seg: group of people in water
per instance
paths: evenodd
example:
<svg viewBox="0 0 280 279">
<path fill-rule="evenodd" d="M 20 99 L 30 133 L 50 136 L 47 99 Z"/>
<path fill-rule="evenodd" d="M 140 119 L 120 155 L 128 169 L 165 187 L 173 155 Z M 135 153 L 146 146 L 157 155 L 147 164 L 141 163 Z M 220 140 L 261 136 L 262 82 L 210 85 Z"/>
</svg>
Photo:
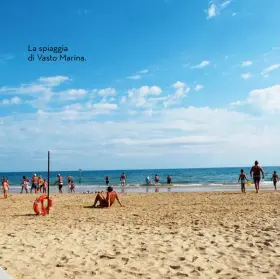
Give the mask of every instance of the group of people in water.
<svg viewBox="0 0 280 279">
<path fill-rule="evenodd" d="M 34 174 L 31 179 L 26 178 L 26 176 L 22 176 L 21 187 L 21 192 L 32 193 L 34 189 L 34 193 L 46 193 L 48 186 L 48 181 L 40 176 Z M 263 168 L 259 164 L 256 160 L 254 164 L 250 170 L 250 175 L 254 182 L 255 186 L 256 193 L 260 192 L 259 191 L 261 178 L 263 180 L 265 176 Z M 246 189 L 245 187 L 246 183 L 250 186 L 250 182 L 245 173 L 243 169 L 241 169 L 238 181 L 241 185 L 241 192 L 246 194 Z M 110 205 L 117 197 L 114 193 L 113 188 L 109 186 L 110 182 L 109 176 L 105 176 L 105 184 L 110 187 L 107 188 L 107 192 L 111 199 L 109 203 Z M 9 181 L 7 177 L 2 177 L 2 189 L 4 194 L 4 198 L 7 198 L 10 187 L 9 186 Z M 69 192 L 71 193 L 75 193 L 75 184 L 72 176 L 68 175 L 67 179 Z M 53 185 L 58 185 L 59 193 L 61 193 L 64 185 L 62 175 L 57 174 L 57 180 Z M 275 190 L 277 190 L 277 183 L 279 180 L 278 174 L 275 170 L 272 175 L 271 179 L 273 183 Z M 120 180 L 121 186 L 125 186 L 127 177 L 126 177 L 125 173 L 121 173 Z M 95 206 L 98 201 L 102 204 L 106 198 L 100 193 L 96 199 Z M 145 180 L 145 186 L 152 185 L 152 181 L 148 175 Z M 154 185 L 157 186 L 160 180 L 159 176 L 156 174 L 154 178 Z M 172 183 L 172 177 L 168 174 L 166 181 L 167 185 Z M 29 186 L 31 182 L 31 187 Z"/>
</svg>

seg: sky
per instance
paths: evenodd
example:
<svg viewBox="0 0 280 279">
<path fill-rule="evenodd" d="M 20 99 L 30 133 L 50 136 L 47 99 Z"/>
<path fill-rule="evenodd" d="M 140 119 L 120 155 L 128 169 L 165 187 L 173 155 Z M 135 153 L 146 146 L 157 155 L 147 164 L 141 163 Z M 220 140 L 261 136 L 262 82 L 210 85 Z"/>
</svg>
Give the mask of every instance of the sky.
<svg viewBox="0 0 280 279">
<path fill-rule="evenodd" d="M 167 168 L 185 168 L 251 166 L 256 159 L 263 165 L 280 165 L 280 32 L 280 0 L 80 0 L 56 0 L 40 1 L 2 0 L 0 6 L 0 29 L 1 33 L 0 58 L 0 171 L 39 171 L 47 169 L 47 151 L 51 151 L 51 170 L 87 170 Z"/>
</svg>

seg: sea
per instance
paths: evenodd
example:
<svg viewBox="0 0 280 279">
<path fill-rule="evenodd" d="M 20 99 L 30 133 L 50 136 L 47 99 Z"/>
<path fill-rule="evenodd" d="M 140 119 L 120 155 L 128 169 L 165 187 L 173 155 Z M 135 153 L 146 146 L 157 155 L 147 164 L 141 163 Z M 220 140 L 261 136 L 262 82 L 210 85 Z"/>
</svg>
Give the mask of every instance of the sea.
<svg viewBox="0 0 280 279">
<path fill-rule="evenodd" d="M 155 185 L 145 185 L 145 180 L 148 175 L 153 182 L 156 173 L 160 178 L 159 191 L 164 192 L 194 192 L 217 191 L 231 191 L 240 190 L 240 186 L 238 180 L 241 168 L 244 170 L 250 180 L 250 167 L 233 168 L 207 168 L 185 169 L 153 169 L 131 170 L 123 170 L 91 171 L 87 170 L 67 171 L 50 171 L 50 192 L 58 192 L 56 183 L 58 173 L 62 175 L 64 180 L 63 192 L 68 192 L 67 178 L 70 174 L 74 180 L 76 192 L 85 193 L 92 193 L 106 190 L 105 177 L 109 176 L 110 185 L 117 191 L 122 192 L 154 192 Z M 8 178 L 11 190 L 14 193 L 20 192 L 22 176 L 25 176 L 30 179 L 34 173 L 38 176 L 41 176 L 47 180 L 48 172 L 12 172 L 5 173 L 1 172 L 0 175 Z M 265 178 L 261 183 L 261 189 L 268 190 L 274 189 L 271 179 L 274 170 L 280 172 L 280 166 L 268 166 L 263 168 L 265 173 Z M 121 187 L 120 182 L 120 176 L 123 171 L 127 178 L 125 187 Z M 172 184 L 167 186 L 166 178 L 170 174 L 172 178 Z M 253 184 L 249 189 L 254 189 Z"/>
</svg>

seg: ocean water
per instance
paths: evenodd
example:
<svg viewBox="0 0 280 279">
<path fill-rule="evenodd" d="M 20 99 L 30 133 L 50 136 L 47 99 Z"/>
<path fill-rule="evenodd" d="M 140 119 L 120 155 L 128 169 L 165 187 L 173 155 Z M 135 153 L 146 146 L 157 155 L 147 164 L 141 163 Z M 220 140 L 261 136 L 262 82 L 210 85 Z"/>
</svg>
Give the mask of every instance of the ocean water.
<svg viewBox="0 0 280 279">
<path fill-rule="evenodd" d="M 120 176 L 123 171 L 127 175 L 127 183 L 126 188 L 133 189 L 137 192 L 135 189 L 140 188 L 142 183 L 144 185 L 146 176 L 149 176 L 153 180 L 156 173 L 160 179 L 160 184 L 166 184 L 166 179 L 168 175 L 172 175 L 172 183 L 176 188 L 187 189 L 196 191 L 209 190 L 217 190 L 236 189 L 231 186 L 237 186 L 237 183 L 241 167 L 237 168 L 212 168 L 190 169 L 167 169 L 131 170 L 87 171 L 60 171 L 52 171 L 50 174 L 50 183 L 51 187 L 57 181 L 56 176 L 59 172 L 63 176 L 65 185 L 67 185 L 67 176 L 72 175 L 75 183 L 77 192 L 85 191 L 91 191 L 103 189 L 105 185 L 105 176 L 109 175 L 110 185 L 116 187 L 120 187 Z M 9 173 L 0 173 L 1 177 L 6 176 L 9 180 L 10 185 L 14 193 L 16 188 L 20 187 L 22 176 L 24 175 L 28 178 L 32 177 L 33 173 L 27 172 L 11 172 Z M 266 185 L 272 190 L 272 184 L 271 177 L 274 170 L 280 173 L 280 166 L 270 166 L 268 167 L 264 167 L 265 179 L 262 183 L 262 185 Z M 37 174 L 47 179 L 47 172 L 34 172 Z M 243 168 L 249 180 L 249 175 L 250 167 L 243 167 Z"/>
</svg>

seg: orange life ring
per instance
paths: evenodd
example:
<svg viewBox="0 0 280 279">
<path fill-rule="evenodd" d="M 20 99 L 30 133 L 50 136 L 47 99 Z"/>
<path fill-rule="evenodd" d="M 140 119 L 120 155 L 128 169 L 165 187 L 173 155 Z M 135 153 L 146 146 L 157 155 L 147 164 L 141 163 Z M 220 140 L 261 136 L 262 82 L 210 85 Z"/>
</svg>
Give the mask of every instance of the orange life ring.
<svg viewBox="0 0 280 279">
<path fill-rule="evenodd" d="M 47 195 L 41 195 L 40 197 L 35 200 L 33 204 L 33 208 L 36 214 L 39 215 L 45 215 L 50 212 L 49 211 L 53 204 L 53 201 L 50 199 L 49 199 Z M 44 206 L 44 200 L 48 200 L 48 204 L 47 207 Z"/>
</svg>

